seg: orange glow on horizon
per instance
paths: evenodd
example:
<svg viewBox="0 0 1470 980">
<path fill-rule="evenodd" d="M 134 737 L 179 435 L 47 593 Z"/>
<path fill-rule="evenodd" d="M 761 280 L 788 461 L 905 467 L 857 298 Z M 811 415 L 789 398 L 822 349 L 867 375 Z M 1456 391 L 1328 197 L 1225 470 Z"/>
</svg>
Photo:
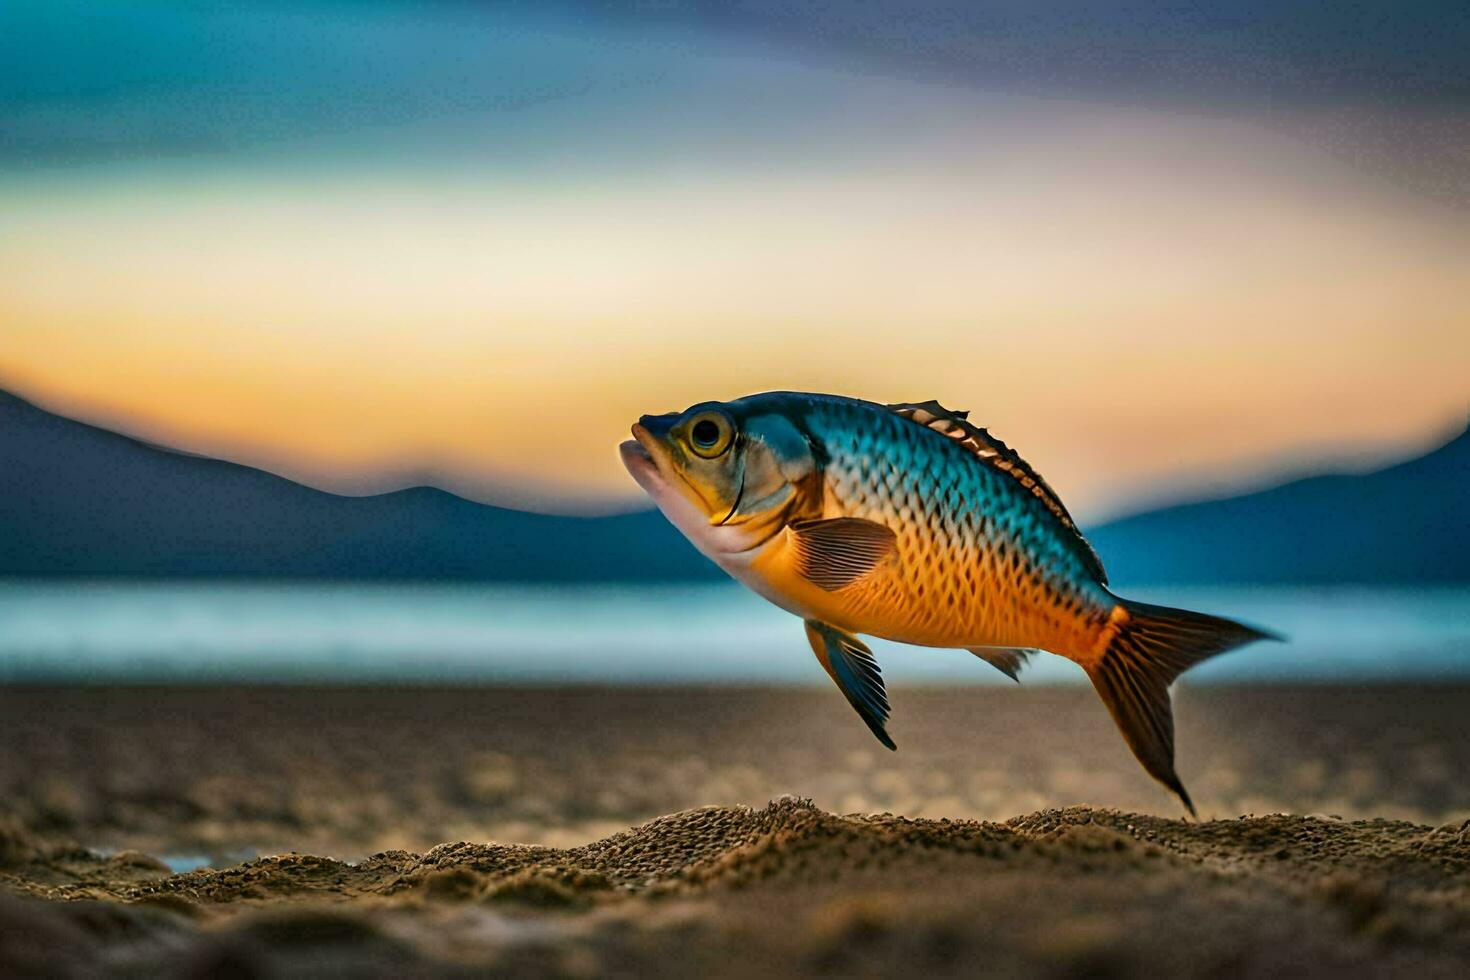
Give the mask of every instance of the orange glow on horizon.
<svg viewBox="0 0 1470 980">
<path fill-rule="evenodd" d="M 42 404 L 186 448 L 253 463 L 331 489 L 378 487 L 409 471 L 434 470 L 450 488 L 484 497 L 506 489 L 634 500 L 613 449 L 637 414 L 773 388 L 832 390 L 888 401 L 940 398 L 1018 447 L 1084 518 L 1160 483 L 1278 463 L 1295 448 L 1418 442 L 1463 414 L 1470 399 L 1470 230 L 1438 206 L 1355 175 L 1264 130 L 1155 114 L 1094 109 L 1060 116 L 1022 147 L 997 147 L 980 124 L 947 156 L 834 173 L 792 163 L 771 174 L 616 174 L 580 181 L 374 171 L 351 178 L 210 172 L 159 177 L 92 175 L 0 183 L 6 226 L 0 233 L 0 380 Z"/>
</svg>

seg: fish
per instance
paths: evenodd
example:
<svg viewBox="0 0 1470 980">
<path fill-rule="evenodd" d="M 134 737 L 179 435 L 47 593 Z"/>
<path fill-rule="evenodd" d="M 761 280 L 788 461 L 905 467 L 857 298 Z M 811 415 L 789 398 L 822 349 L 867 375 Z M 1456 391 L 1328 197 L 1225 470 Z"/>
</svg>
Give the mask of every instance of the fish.
<svg viewBox="0 0 1470 980">
<path fill-rule="evenodd" d="M 934 400 L 887 405 L 839 395 L 778 391 L 697 404 L 681 412 L 642 416 L 619 449 L 624 467 L 667 518 L 703 555 L 754 592 L 801 619 L 814 656 L 876 738 L 890 750 L 897 746 L 886 730 L 891 709 L 879 664 L 860 634 L 922 647 L 966 649 L 1015 681 L 1039 651 L 1070 659 L 1085 671 L 1139 764 L 1197 817 L 1196 807 L 1175 769 L 1171 683 L 1194 664 L 1257 640 L 1282 639 L 1274 633 L 1216 616 L 1121 598 L 1110 591 L 1103 564 L 1049 484 L 1007 444 Z"/>
</svg>

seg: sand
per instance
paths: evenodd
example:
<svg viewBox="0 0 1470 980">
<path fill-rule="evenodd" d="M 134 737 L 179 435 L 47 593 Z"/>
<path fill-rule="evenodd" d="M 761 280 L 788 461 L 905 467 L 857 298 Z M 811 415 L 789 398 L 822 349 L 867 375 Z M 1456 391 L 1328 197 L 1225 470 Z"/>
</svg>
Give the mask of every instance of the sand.
<svg viewBox="0 0 1470 980">
<path fill-rule="evenodd" d="M 813 690 L 0 690 L 0 975 L 367 975 L 975 975 L 1028 976 L 1467 975 L 1470 953 L 1470 689 L 1186 689 L 1181 697 L 1181 769 L 1207 820 L 1183 822 L 1170 798 L 1139 773 L 1088 690 L 1062 689 L 895 690 L 895 754 L 878 747 L 832 691 Z M 161 860 L 213 866 L 174 875 Z"/>
</svg>

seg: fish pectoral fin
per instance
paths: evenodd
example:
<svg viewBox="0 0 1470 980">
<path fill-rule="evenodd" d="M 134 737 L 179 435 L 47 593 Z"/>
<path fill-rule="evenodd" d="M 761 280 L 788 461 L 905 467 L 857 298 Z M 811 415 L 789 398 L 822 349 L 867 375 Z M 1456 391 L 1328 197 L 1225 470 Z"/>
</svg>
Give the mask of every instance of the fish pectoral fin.
<svg viewBox="0 0 1470 980">
<path fill-rule="evenodd" d="M 892 751 L 897 747 L 884 728 L 889 715 L 889 705 L 879 667 L 870 649 L 855 636 L 823 623 L 807 620 L 805 626 L 808 639 L 819 661 L 878 740 Z"/>
<path fill-rule="evenodd" d="M 878 523 L 859 518 L 843 518 L 794 522 L 789 527 L 795 549 L 797 571 L 805 578 L 826 591 L 835 591 L 850 585 L 865 575 L 896 550 L 896 537 L 890 529 Z"/>
<path fill-rule="evenodd" d="M 1032 650 L 1023 648 L 977 647 L 969 648 L 969 652 L 990 664 L 1017 683 L 1020 681 L 1019 672 L 1028 663 Z"/>
</svg>

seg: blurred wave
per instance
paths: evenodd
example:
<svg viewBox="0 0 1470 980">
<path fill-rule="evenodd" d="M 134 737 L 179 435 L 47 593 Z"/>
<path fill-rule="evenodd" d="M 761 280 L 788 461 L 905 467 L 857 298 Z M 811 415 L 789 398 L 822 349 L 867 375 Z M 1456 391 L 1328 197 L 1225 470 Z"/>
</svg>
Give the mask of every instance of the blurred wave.
<svg viewBox="0 0 1470 980">
<path fill-rule="evenodd" d="M 806 645 L 797 621 L 733 584 L 668 587 L 560 587 L 444 585 L 68 582 L 11 580 L 0 584 L 0 682 L 186 682 L 646 684 L 653 683 L 828 683 Z M 1450 680 L 1470 677 L 1470 586 L 1425 589 L 1277 587 L 1137 590 L 1138 598 L 1230 615 L 1286 633 L 1289 644 L 1261 644 L 1204 665 L 1188 676 L 1204 682 L 1374 682 Z M 966 653 L 873 643 L 890 682 L 928 684 L 1011 683 Z M 1026 683 L 1086 683 L 1080 669 L 1057 657 L 1040 657 L 1025 676 Z"/>
</svg>

